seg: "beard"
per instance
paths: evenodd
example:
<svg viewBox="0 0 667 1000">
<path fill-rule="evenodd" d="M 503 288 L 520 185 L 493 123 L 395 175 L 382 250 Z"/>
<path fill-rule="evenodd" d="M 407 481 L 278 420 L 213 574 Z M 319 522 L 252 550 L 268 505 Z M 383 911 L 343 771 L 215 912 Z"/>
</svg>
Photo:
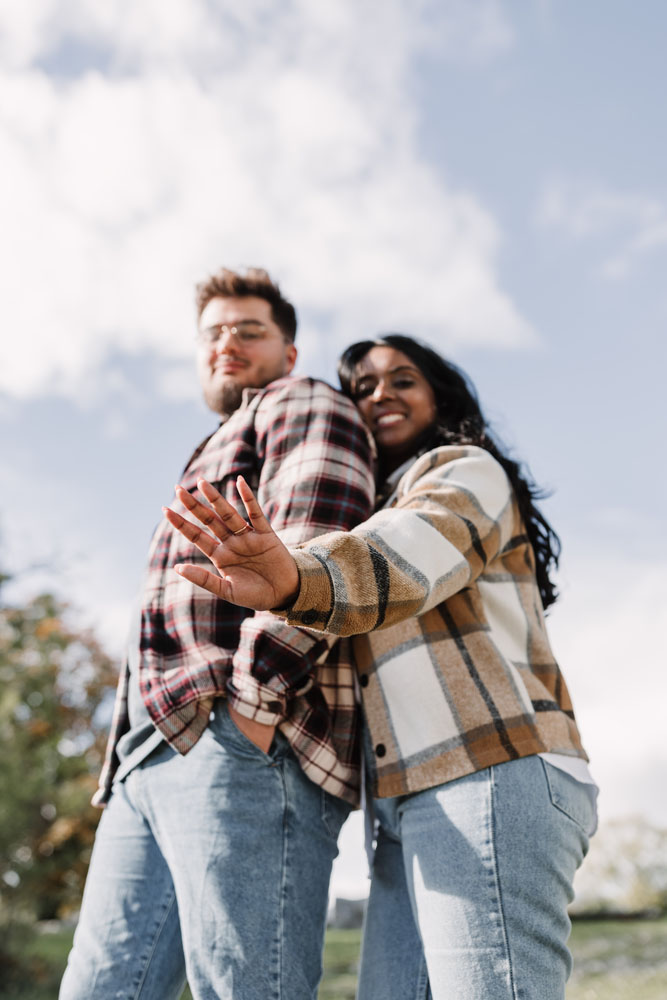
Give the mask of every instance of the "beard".
<svg viewBox="0 0 667 1000">
<path fill-rule="evenodd" d="M 243 387 L 235 379 L 225 379 L 222 383 L 215 386 L 207 386 L 204 390 L 204 399 L 208 407 L 217 414 L 223 417 L 228 417 L 238 409 L 242 400 Z"/>
</svg>

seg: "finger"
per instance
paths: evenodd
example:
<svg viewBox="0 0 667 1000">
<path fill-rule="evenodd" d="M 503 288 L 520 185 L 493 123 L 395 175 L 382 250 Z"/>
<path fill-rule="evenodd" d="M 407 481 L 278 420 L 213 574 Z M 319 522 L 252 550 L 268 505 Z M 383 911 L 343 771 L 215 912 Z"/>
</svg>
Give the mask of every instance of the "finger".
<svg viewBox="0 0 667 1000">
<path fill-rule="evenodd" d="M 202 529 L 192 523 L 170 508 L 164 506 L 162 509 L 166 518 L 184 537 L 190 541 L 204 554 L 209 558 L 212 559 L 219 545 L 219 540 L 209 535 Z"/>
<path fill-rule="evenodd" d="M 227 531 L 235 534 L 241 530 L 246 524 L 245 520 L 239 515 L 235 509 L 220 493 L 213 485 L 204 479 L 199 479 L 197 485 L 199 490 L 212 506 L 217 516 L 223 523 Z"/>
<path fill-rule="evenodd" d="M 203 524 L 211 530 L 219 540 L 224 541 L 229 537 L 229 531 L 224 525 L 214 510 L 209 506 L 202 503 L 188 491 L 178 484 L 175 488 L 176 496 L 186 508 L 190 512 Z"/>
<path fill-rule="evenodd" d="M 176 564 L 173 569 L 182 577 L 192 583 L 208 591 L 215 596 L 222 599 L 227 599 L 228 594 L 229 584 L 218 575 L 211 573 L 200 566 L 192 564 Z"/>
<path fill-rule="evenodd" d="M 271 531 L 272 529 L 261 508 L 253 492 L 243 477 L 238 475 L 236 483 L 238 492 L 242 499 L 251 524 L 255 530 L 261 533 Z"/>
</svg>

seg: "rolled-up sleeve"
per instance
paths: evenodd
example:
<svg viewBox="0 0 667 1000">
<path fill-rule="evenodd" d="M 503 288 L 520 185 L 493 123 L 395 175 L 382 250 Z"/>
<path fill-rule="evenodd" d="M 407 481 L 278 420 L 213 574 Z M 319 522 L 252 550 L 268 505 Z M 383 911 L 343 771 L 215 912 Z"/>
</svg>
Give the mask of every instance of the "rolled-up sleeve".
<svg viewBox="0 0 667 1000">
<path fill-rule="evenodd" d="M 489 453 L 478 447 L 442 447 L 419 459 L 400 483 L 397 505 L 380 511 L 347 534 L 329 534 L 293 550 L 301 581 L 298 599 L 283 615 L 286 621 L 341 636 L 366 633 L 425 613 L 473 582 L 495 558 L 511 536 L 514 523 L 512 490 L 504 470 Z"/>
</svg>

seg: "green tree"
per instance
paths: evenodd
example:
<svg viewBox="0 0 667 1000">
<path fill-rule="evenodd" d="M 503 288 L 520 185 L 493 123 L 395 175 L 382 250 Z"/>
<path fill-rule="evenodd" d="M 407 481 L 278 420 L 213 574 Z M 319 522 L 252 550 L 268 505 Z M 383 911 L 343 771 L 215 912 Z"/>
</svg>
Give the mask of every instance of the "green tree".
<svg viewBox="0 0 667 1000">
<path fill-rule="evenodd" d="M 42 594 L 20 606 L 0 603 L 0 966 L 8 966 L 15 960 L 22 929 L 38 920 L 62 917 L 79 905 L 99 811 L 89 804 L 103 756 L 111 695 L 116 682 L 117 669 L 90 632 L 75 629 L 67 624 L 67 605 L 50 594 Z"/>
</svg>

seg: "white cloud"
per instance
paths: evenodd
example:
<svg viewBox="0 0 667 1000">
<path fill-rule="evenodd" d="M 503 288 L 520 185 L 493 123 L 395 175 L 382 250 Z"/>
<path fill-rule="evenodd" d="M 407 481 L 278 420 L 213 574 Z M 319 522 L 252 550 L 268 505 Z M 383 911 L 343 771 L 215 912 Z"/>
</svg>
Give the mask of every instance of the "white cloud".
<svg viewBox="0 0 667 1000">
<path fill-rule="evenodd" d="M 30 64 L 38 55 L 46 40 L 48 20 L 55 6 L 54 0 L 33 0 L 17 5 L 8 0 L 0 0 L 0 64 L 9 69 L 22 68 Z"/>
<path fill-rule="evenodd" d="M 16 40 L 15 71 L 0 80 L 0 155 L 7 179 L 0 194 L 0 261 L 6 281 L 0 315 L 4 329 L 13 331 L 0 363 L 0 389 L 24 397 L 54 390 L 74 397 L 103 387 L 102 361 L 109 350 L 152 351 L 172 362 L 191 353 L 193 282 L 218 265 L 264 264 L 274 271 L 303 310 L 317 312 L 336 346 L 380 328 L 407 327 L 447 348 L 459 341 L 513 346 L 528 343 L 534 335 L 499 282 L 496 265 L 501 239 L 495 220 L 471 194 L 450 189 L 435 168 L 421 160 L 415 141 L 415 109 L 409 99 L 412 64 L 421 50 L 438 39 L 475 59 L 488 58 L 511 43 L 511 32 L 495 2 L 408 5 L 407 0 L 388 0 L 379 16 L 375 4 L 296 2 L 280 6 L 190 3 L 97 5 L 75 0 L 67 4 L 27 3 L 18 16 L 1 15 L 7 38 Z M 75 38 L 80 51 L 108 49 L 106 75 L 90 68 L 71 76 L 55 70 Z M 318 351 L 312 341 L 303 352 L 305 362 Z"/>
<path fill-rule="evenodd" d="M 612 253 L 607 251 L 598 269 L 603 276 L 612 279 L 622 278 L 646 255 L 667 247 L 667 206 L 657 199 L 640 194 L 615 191 L 605 185 L 571 180 L 553 179 L 545 185 L 538 209 L 537 218 L 541 224 L 555 228 L 578 240 L 604 239 L 607 246 L 613 247 Z"/>
<path fill-rule="evenodd" d="M 635 562 L 619 553 L 589 553 L 568 559 L 570 584 L 564 588 L 564 598 L 549 617 L 550 634 L 568 685 L 596 780 L 601 785 L 600 808 L 603 818 L 639 813 L 658 823 L 667 823 L 667 807 L 659 787 L 658 776 L 667 772 L 667 750 L 664 737 L 664 714 L 667 692 L 665 677 L 664 609 L 667 604 L 667 565 Z"/>
<path fill-rule="evenodd" d="M 375 76 L 391 83 L 396 53 L 402 49 L 407 57 L 414 45 L 429 47 L 455 61 L 479 63 L 491 60 L 514 45 L 514 31 L 499 0 L 363 0 L 357 3 L 334 0 L 284 0 L 279 5 L 269 0 L 247 0 L 241 5 L 228 0 L 174 0 L 167 6 L 159 0 L 145 0 L 140 5 L 128 0 L 102 5 L 86 0 L 24 0 L 19 9 L 8 0 L 0 2 L 0 55 L 3 65 L 16 69 L 72 56 L 73 42 L 98 54 L 107 50 L 111 69 L 118 74 L 129 70 L 185 67 L 201 76 L 231 65 L 235 70 L 248 60 L 248 44 L 264 46 L 264 56 L 279 65 L 286 55 L 315 67 L 331 60 L 332 53 L 356 76 L 362 63 L 359 57 L 364 54 Z M 376 57 L 389 54 L 387 61 Z"/>
</svg>

